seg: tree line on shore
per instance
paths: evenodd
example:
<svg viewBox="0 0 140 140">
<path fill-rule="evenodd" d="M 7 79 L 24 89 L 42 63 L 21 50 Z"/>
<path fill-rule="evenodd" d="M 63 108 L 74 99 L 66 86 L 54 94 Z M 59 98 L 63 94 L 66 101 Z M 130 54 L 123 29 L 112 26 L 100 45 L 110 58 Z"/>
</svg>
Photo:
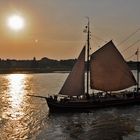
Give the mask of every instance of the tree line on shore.
<svg viewBox="0 0 140 140">
<path fill-rule="evenodd" d="M 46 72 L 63 71 L 71 71 L 71 70 L 73 66 L 76 61 L 76 59 L 59 60 L 50 59 L 46 57 L 41 58 L 43 59 L 38 60 L 37 61 L 35 57 L 31 60 L 16 60 L 10 59 L 4 60 L 0 59 L 0 73 L 4 73 L 21 72 L 37 72 L 35 73 L 42 72 Z M 139 63 L 132 61 L 128 61 L 130 62 L 127 62 L 131 69 L 134 70 L 135 70 L 140 66 Z"/>
</svg>

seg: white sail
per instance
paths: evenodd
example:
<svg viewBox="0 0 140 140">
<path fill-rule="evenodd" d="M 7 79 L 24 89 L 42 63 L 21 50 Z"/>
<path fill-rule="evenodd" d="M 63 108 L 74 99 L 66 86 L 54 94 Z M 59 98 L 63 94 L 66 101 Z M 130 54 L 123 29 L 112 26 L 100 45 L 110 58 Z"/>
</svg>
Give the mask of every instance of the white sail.
<svg viewBox="0 0 140 140">
<path fill-rule="evenodd" d="M 131 86 L 136 85 L 136 81 L 133 75 L 124 59 L 113 43 L 114 42 L 110 41 L 101 48 L 95 52 L 91 55 L 90 68 L 91 72 L 90 77 L 91 80 L 90 85 L 92 89 L 95 89 L 105 91 L 115 91 L 122 90 Z"/>
<path fill-rule="evenodd" d="M 84 84 L 85 74 L 85 47 L 84 47 L 81 52 L 77 60 L 77 61 L 74 66 L 71 72 L 67 78 L 62 88 L 59 93 L 59 94 L 73 96 L 83 95 L 85 90 L 84 88 L 85 88 Z"/>
</svg>

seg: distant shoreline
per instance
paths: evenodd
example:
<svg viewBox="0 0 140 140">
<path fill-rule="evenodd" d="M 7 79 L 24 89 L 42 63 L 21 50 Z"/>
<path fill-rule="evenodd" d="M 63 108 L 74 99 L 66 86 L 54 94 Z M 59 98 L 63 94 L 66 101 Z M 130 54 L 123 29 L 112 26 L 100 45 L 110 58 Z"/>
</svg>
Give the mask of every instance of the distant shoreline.
<svg viewBox="0 0 140 140">
<path fill-rule="evenodd" d="M 0 74 L 8 74 L 21 73 L 25 74 L 38 73 L 69 73 L 72 69 L 73 66 L 75 62 L 75 60 L 67 60 L 59 61 L 53 60 L 49 61 L 47 58 L 47 60 L 45 59 L 44 61 L 44 58 L 41 62 L 35 61 L 29 61 L 25 62 L 21 61 L 16 61 L 14 64 L 12 60 L 5 61 L 1 60 L 0 67 Z M 137 69 L 139 65 L 139 71 L 140 69 L 140 61 L 139 63 L 131 61 L 129 62 L 127 62 L 127 63 L 131 70 L 137 70 Z"/>
</svg>

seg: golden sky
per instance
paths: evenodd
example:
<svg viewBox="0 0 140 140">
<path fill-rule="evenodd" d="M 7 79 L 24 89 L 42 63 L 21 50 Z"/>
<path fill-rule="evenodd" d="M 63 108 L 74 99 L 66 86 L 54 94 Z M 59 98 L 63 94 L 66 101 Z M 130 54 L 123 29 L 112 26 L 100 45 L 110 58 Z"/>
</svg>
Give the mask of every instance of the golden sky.
<svg viewBox="0 0 140 140">
<path fill-rule="evenodd" d="M 76 58 L 84 45 L 86 40 L 86 36 L 83 32 L 84 27 L 87 23 L 86 16 L 90 18 L 91 33 L 92 33 L 91 45 L 92 51 L 94 51 L 103 45 L 106 41 L 113 40 L 116 45 L 121 42 L 134 32 L 137 31 L 130 39 L 117 47 L 122 52 L 124 57 L 127 58 L 134 54 L 138 46 L 140 46 L 140 42 L 136 42 L 140 39 L 140 31 L 137 30 L 140 28 L 140 19 L 139 15 L 140 11 L 140 0 L 0 0 L 0 40 L 0 58 L 5 59 L 9 58 L 12 59 L 31 59 L 35 56 L 38 60 L 43 57 L 46 57 L 54 59 L 63 59 Z M 18 14 L 25 18 L 25 26 L 23 30 L 16 32 L 11 30 L 7 27 L 6 22 L 7 18 L 13 14 Z M 126 48 L 132 45 L 132 44 L 136 44 L 127 51 L 123 52 Z M 135 60 L 135 57 L 130 58 Z"/>
</svg>

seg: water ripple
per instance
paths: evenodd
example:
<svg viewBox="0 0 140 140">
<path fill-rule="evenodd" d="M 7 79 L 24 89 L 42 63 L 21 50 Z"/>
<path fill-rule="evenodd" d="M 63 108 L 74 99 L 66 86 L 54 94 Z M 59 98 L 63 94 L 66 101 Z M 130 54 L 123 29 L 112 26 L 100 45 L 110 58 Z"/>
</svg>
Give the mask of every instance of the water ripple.
<svg viewBox="0 0 140 140">
<path fill-rule="evenodd" d="M 48 114 L 48 107 L 44 99 L 33 98 L 26 95 L 30 94 L 47 96 L 49 94 L 54 94 L 58 92 L 63 82 L 67 75 L 68 74 L 60 74 L 56 73 L 54 74 L 20 74 L 0 75 L 0 133 L 0 140 L 128 140 L 132 140 L 139 139 L 140 135 L 140 106 L 135 106 L 123 108 L 113 108 L 97 110 L 93 111 L 89 113 L 76 113 Z"/>
</svg>

